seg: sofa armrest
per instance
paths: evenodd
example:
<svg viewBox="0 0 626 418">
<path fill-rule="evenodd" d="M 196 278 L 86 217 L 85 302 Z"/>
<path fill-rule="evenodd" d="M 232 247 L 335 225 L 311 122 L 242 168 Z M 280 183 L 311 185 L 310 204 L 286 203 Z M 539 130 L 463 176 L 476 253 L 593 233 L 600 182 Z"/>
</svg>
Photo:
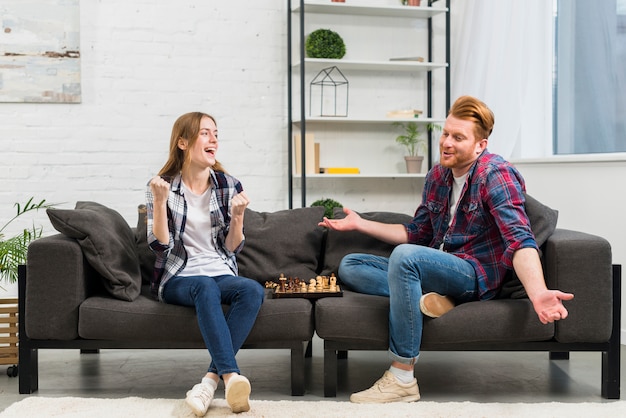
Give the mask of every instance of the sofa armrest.
<svg viewBox="0 0 626 418">
<path fill-rule="evenodd" d="M 86 261 L 78 242 L 61 234 L 58 234 L 34 240 L 28 247 L 25 300 L 25 328 L 27 336 L 32 339 L 70 340 L 78 338 L 78 317 L 80 304 L 84 301 L 88 294 L 89 282 L 96 283 L 95 279 L 86 276 L 96 274 Z"/>
<path fill-rule="evenodd" d="M 592 343 L 609 341 L 612 331 L 612 307 L 613 303 L 612 280 L 612 254 L 609 242 L 601 237 L 571 230 L 557 229 L 550 237 L 546 243 L 544 257 L 546 282 L 549 288 L 574 293 L 574 300 L 564 302 L 569 312 L 568 318 L 556 323 L 555 339 L 560 342 L 585 342 Z"/>
</svg>

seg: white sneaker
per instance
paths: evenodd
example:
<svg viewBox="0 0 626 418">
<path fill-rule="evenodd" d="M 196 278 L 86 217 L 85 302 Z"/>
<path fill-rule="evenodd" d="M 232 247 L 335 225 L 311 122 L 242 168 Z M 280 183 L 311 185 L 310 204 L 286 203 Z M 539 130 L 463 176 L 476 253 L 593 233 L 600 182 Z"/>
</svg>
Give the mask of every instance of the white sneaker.
<svg viewBox="0 0 626 418">
<path fill-rule="evenodd" d="M 235 375 L 230 378 L 225 388 L 225 398 L 233 413 L 246 412 L 250 410 L 249 401 L 249 396 L 251 392 L 251 386 L 249 381 L 246 377 L 239 375 Z"/>
<path fill-rule="evenodd" d="M 208 383 L 202 382 L 197 384 L 190 390 L 186 393 L 186 402 L 196 416 L 204 416 L 208 409 L 214 396 L 215 388 Z"/>
<path fill-rule="evenodd" d="M 350 401 L 354 403 L 379 403 L 402 402 L 413 402 L 420 400 L 420 395 L 417 380 L 413 379 L 411 383 L 407 384 L 401 383 L 388 369 L 381 378 L 369 389 L 355 393 L 350 396 Z"/>
</svg>

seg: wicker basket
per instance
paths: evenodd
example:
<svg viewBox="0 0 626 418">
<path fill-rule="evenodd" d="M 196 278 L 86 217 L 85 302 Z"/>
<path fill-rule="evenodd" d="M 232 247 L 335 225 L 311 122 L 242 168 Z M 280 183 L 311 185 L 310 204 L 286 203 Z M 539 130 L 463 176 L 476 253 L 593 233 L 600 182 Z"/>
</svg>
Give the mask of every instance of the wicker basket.
<svg viewBox="0 0 626 418">
<path fill-rule="evenodd" d="M 0 365 L 18 365 L 18 298 L 5 298 L 0 300 Z"/>
</svg>

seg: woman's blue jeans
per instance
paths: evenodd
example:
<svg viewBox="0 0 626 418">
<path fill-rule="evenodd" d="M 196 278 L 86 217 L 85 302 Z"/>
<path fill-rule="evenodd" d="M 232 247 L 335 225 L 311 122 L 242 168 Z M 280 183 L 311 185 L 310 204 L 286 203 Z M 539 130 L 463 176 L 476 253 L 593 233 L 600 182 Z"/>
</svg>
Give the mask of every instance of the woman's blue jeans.
<svg viewBox="0 0 626 418">
<path fill-rule="evenodd" d="M 420 299 L 423 293 L 434 292 L 452 297 L 458 304 L 478 299 L 477 279 L 475 271 L 471 263 L 451 254 L 428 247 L 411 244 L 401 244 L 394 249 L 389 258 L 366 254 L 349 254 L 342 259 L 338 272 L 339 277 L 345 288 L 361 293 L 390 297 L 389 332 L 390 359 L 405 364 L 414 364 L 419 357 L 423 325 L 423 315 L 420 310 Z"/>
<path fill-rule="evenodd" d="M 247 278 L 231 275 L 224 275 L 215 277 L 203 276 L 176 276 L 168 280 L 163 291 L 163 296 L 166 303 L 195 307 L 200 330 L 207 348 L 211 356 L 211 362 L 208 371 L 221 376 L 228 373 L 241 373 L 234 357 L 243 344 L 254 324 L 264 298 L 264 288 L 257 282 Z M 221 303 L 230 305 L 225 314 Z"/>
</svg>

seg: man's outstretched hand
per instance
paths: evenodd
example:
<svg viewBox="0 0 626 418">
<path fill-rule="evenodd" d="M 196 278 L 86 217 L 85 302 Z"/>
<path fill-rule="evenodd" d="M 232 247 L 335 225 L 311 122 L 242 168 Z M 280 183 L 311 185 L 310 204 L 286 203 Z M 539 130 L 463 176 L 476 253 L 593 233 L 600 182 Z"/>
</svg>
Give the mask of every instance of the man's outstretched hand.
<svg viewBox="0 0 626 418">
<path fill-rule="evenodd" d="M 567 318 L 568 312 L 562 302 L 565 300 L 570 300 L 574 298 L 574 295 L 570 293 L 566 293 L 556 290 L 549 290 L 547 289 L 532 300 L 533 306 L 540 320 L 544 324 L 551 323 L 555 321 Z"/>
</svg>

